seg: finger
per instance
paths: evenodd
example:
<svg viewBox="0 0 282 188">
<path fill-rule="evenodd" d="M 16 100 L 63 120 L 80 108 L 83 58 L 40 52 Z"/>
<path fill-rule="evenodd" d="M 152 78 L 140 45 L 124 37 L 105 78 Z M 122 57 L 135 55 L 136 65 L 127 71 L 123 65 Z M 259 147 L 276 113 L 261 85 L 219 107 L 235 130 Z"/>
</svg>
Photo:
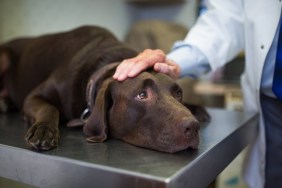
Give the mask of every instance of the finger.
<svg viewBox="0 0 282 188">
<path fill-rule="evenodd" d="M 170 68 L 170 73 L 172 78 L 177 79 L 179 78 L 180 74 L 180 66 L 175 62 L 173 60 L 167 59 L 166 61 Z"/>
<path fill-rule="evenodd" d="M 125 67 L 128 62 L 128 60 L 123 60 L 117 67 L 114 75 L 113 76 L 114 80 L 115 79 L 119 76 L 122 71 L 124 67 L 124 65 Z"/>
<path fill-rule="evenodd" d="M 114 77 L 114 78 L 120 80 L 118 81 L 122 81 L 124 80 L 128 77 L 133 77 L 137 75 L 144 70 L 145 70 L 148 68 L 153 66 L 155 62 L 151 62 L 155 60 L 149 59 L 145 56 L 142 57 L 144 58 L 137 57 L 139 58 L 134 58 L 126 60 L 121 66 L 119 66 Z"/>
<path fill-rule="evenodd" d="M 156 63 L 154 67 L 154 69 L 155 71 L 163 73 L 169 75 L 171 78 L 176 79 L 179 77 L 180 69 L 178 66 L 179 65 L 174 64 L 170 65 L 162 63 Z"/>
<path fill-rule="evenodd" d="M 150 64 L 143 61 L 140 61 L 136 63 L 135 62 L 134 66 L 132 66 L 129 73 L 128 72 L 128 77 L 133 77 L 137 75 L 148 68 L 152 66 Z"/>
<path fill-rule="evenodd" d="M 134 69 L 135 66 L 136 68 L 136 63 L 132 62 L 129 63 L 125 66 L 122 67 L 122 71 L 121 69 L 120 72 L 117 78 L 118 81 L 122 81 L 129 77 L 129 74 L 132 69 Z"/>
<path fill-rule="evenodd" d="M 149 68 L 154 66 L 155 64 L 159 62 L 160 63 L 166 63 L 165 61 L 166 59 L 164 55 L 165 54 L 161 54 L 153 53 L 155 54 L 151 54 L 148 56 L 143 55 L 141 59 L 141 57 L 136 58 L 136 64 L 135 62 L 134 66 L 131 66 L 131 70 L 128 74 L 128 77 L 133 77 L 137 75 L 141 72 Z"/>
<path fill-rule="evenodd" d="M 134 70 L 133 72 L 140 73 L 144 68 L 141 67 L 141 70 L 139 67 L 141 66 L 138 66 L 142 63 L 138 62 L 137 63 L 135 62 L 130 62 L 128 63 L 122 67 L 119 71 L 119 76 L 118 74 L 116 78 L 118 81 L 122 81 L 129 77 L 131 71 Z"/>
<path fill-rule="evenodd" d="M 169 72 L 169 65 L 168 65 L 164 63 L 156 63 L 154 66 L 154 70 L 161 73 L 168 74 Z"/>
<path fill-rule="evenodd" d="M 142 61 L 146 64 L 148 64 L 148 66 L 152 66 L 156 63 L 158 62 L 163 63 L 167 62 L 166 61 L 166 57 L 164 53 L 160 50 L 153 50 L 155 51 L 151 51 L 140 56 L 138 60 L 141 61 Z"/>
<path fill-rule="evenodd" d="M 113 78 L 118 80 L 121 81 L 125 80 L 128 77 L 133 77 L 135 76 L 144 70 L 150 67 L 153 67 L 155 63 L 159 62 L 162 63 L 166 63 L 166 57 L 163 51 L 159 50 L 156 50 L 146 49 L 137 56 L 133 58 L 125 60 L 118 66 L 114 75 L 113 74 Z"/>
<path fill-rule="evenodd" d="M 130 67 L 135 63 L 133 62 L 129 59 L 128 60 L 124 60 L 117 68 L 115 73 L 113 77 L 115 79 L 122 80 L 126 78 L 129 71 L 130 71 Z"/>
</svg>

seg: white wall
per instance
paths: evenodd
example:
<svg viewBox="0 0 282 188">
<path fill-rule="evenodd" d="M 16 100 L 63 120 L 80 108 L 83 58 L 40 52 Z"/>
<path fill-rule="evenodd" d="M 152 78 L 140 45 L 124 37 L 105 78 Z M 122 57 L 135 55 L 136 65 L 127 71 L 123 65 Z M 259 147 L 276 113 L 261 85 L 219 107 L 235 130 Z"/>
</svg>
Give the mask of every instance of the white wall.
<svg viewBox="0 0 282 188">
<path fill-rule="evenodd" d="M 167 4 L 160 4 L 159 6 L 153 5 L 155 6 L 136 6 L 132 7 L 131 14 L 134 17 L 132 18 L 134 21 L 138 20 L 155 19 L 159 19 L 178 22 L 179 23 L 189 28 L 191 28 L 194 24 L 198 14 L 198 1 L 196 0 L 187 0 L 182 3 Z"/>
<path fill-rule="evenodd" d="M 16 36 L 29 35 L 34 35 L 65 30 L 86 24 L 99 25 L 108 28 L 116 34 L 118 38 L 123 38 L 129 24 L 129 17 L 127 9 L 128 7 L 126 3 L 122 0 L 0 0 L 0 41 L 6 40 Z"/>
<path fill-rule="evenodd" d="M 142 19 L 149 19 L 149 18 L 170 20 L 178 22 L 191 27 L 195 22 L 197 7 L 196 9 L 197 0 L 186 0 L 186 3 L 178 4 L 170 6 L 165 5 L 155 6 L 137 6 L 126 2 L 126 0 L 0 0 L 0 42 L 21 36 L 34 36 L 52 32 L 67 30 L 86 24 L 97 25 L 104 27 L 112 31 L 118 38 L 122 40 L 126 34 L 132 22 Z"/>
</svg>

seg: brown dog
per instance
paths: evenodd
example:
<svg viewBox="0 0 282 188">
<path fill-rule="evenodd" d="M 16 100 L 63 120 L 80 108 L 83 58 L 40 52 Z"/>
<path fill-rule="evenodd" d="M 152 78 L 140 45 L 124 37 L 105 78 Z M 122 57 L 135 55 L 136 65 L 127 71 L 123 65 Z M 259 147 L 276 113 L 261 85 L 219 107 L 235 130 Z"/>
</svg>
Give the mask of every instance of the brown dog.
<svg viewBox="0 0 282 188">
<path fill-rule="evenodd" d="M 111 78 L 118 63 L 124 59 L 136 56 L 136 52 L 126 47 L 121 43 L 109 32 L 102 28 L 86 26 L 64 33 L 46 35 L 41 37 L 15 40 L 0 46 L 0 71 L 2 79 L 1 98 L 10 98 L 17 108 L 22 109 L 25 119 L 31 126 L 26 135 L 26 142 L 37 150 L 47 150 L 57 146 L 59 139 L 59 132 L 58 127 L 59 119 L 72 120 L 69 124 L 71 126 L 82 123 L 73 119 L 78 119 L 86 107 L 89 112 L 83 115 L 84 125 L 84 133 L 88 136 L 87 140 L 93 142 L 103 142 L 110 136 L 138 146 L 168 152 L 176 152 L 190 147 L 195 149 L 199 142 L 198 130 L 200 125 L 197 120 L 185 106 L 181 104 L 181 88 L 170 78 L 163 74 L 147 71 L 134 78 L 119 82 Z M 204 110 L 194 107 L 193 111 L 205 120 L 210 117 Z"/>
</svg>

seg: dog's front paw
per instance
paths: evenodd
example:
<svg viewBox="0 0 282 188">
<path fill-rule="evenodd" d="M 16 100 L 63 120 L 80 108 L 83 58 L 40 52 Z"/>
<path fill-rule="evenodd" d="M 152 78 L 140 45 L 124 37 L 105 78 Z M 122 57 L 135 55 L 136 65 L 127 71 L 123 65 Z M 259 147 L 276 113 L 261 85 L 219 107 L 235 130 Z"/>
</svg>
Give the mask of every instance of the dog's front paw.
<svg viewBox="0 0 282 188">
<path fill-rule="evenodd" d="M 28 144 L 33 148 L 37 150 L 49 150 L 53 148 L 58 146 L 59 136 L 59 130 L 51 125 L 47 123 L 37 123 L 33 125 L 32 125 L 27 132 L 25 138 Z"/>
</svg>

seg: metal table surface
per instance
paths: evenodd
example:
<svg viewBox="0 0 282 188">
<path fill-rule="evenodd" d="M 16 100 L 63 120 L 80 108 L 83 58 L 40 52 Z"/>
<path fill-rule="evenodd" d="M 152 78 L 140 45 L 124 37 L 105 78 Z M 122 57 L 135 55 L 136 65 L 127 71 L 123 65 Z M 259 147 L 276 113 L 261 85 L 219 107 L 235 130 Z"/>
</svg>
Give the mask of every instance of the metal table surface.
<svg viewBox="0 0 282 188">
<path fill-rule="evenodd" d="M 27 146 L 23 138 L 26 130 L 24 123 L 19 114 L 0 114 L 0 177 L 7 178 L 39 187 L 50 187 L 54 188 L 61 187 L 109 187 L 148 188 L 152 187 L 156 188 L 171 187 L 175 188 L 190 187 L 194 188 L 199 187 L 206 187 L 238 154 L 244 147 L 254 140 L 258 130 L 258 115 L 217 109 L 207 108 L 213 120 L 201 126 L 200 135 L 201 142 L 198 150 L 187 150 L 179 152 L 175 154 L 170 154 L 137 147 L 131 145 L 117 140 L 111 139 L 106 142 L 93 144 L 87 143 L 81 129 L 68 128 L 64 126 L 60 126 L 61 139 L 59 147 L 47 152 L 39 152 L 31 151 Z"/>
</svg>

